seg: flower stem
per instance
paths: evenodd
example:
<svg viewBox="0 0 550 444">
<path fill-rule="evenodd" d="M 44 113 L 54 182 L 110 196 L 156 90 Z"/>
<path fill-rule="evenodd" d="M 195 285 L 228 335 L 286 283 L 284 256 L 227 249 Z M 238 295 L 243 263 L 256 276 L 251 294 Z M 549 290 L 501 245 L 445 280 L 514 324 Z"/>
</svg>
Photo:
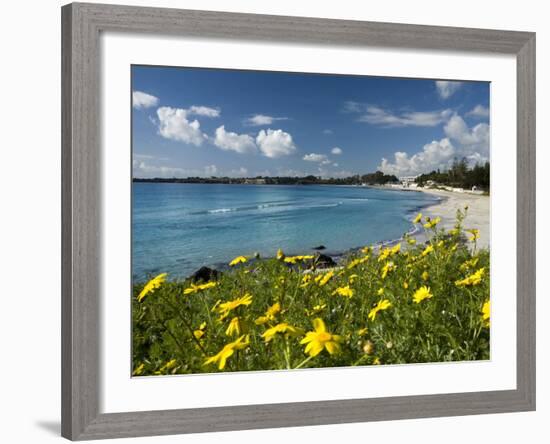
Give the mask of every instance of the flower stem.
<svg viewBox="0 0 550 444">
<path fill-rule="evenodd" d="M 298 366 L 294 367 L 294 369 L 298 369 L 302 367 L 306 364 L 312 359 L 313 359 L 313 356 L 309 356 L 309 357 L 302 361 Z"/>
</svg>

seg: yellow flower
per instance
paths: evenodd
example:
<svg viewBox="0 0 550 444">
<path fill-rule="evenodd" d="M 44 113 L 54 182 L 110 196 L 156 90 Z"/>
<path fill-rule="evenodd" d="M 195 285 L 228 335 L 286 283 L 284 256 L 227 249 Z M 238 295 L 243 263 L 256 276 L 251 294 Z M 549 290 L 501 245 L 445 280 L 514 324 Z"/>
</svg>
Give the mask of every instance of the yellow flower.
<svg viewBox="0 0 550 444">
<path fill-rule="evenodd" d="M 226 344 L 220 352 L 213 356 L 207 359 L 203 364 L 206 365 L 214 363 L 218 363 L 218 369 L 222 371 L 225 367 L 227 359 L 231 357 L 235 352 L 236 350 L 240 350 L 246 348 L 249 344 L 248 338 L 243 335 L 233 342 Z"/>
<path fill-rule="evenodd" d="M 429 276 L 429 273 L 426 271 L 424 271 L 421 276 L 424 281 L 428 280 Z"/>
<path fill-rule="evenodd" d="M 333 295 L 336 295 L 337 294 L 341 296 L 351 298 L 354 294 L 354 290 L 350 288 L 349 284 L 348 286 L 342 287 L 337 288 L 333 293 Z"/>
<path fill-rule="evenodd" d="M 381 364 L 381 360 L 377 357 L 373 360 L 373 365 L 379 365 Z"/>
<path fill-rule="evenodd" d="M 184 290 L 184 295 L 186 295 L 200 292 L 217 286 L 217 282 L 207 282 L 209 283 L 201 284 L 197 285 L 193 284 L 189 287 Z"/>
<path fill-rule="evenodd" d="M 168 361 L 155 373 L 160 374 L 161 374 L 166 371 L 173 369 L 176 365 L 177 363 L 176 359 L 171 359 L 173 360 Z"/>
<path fill-rule="evenodd" d="M 368 246 L 366 246 L 360 250 L 364 254 L 369 254 L 371 250 L 372 249 Z"/>
<path fill-rule="evenodd" d="M 416 217 L 414 218 L 412 222 L 415 224 L 419 223 L 421 221 L 422 217 L 422 213 L 418 213 Z"/>
<path fill-rule="evenodd" d="M 477 240 L 478 238 L 479 240 L 479 230 L 477 229 L 468 229 L 466 231 L 472 234 L 472 235 L 469 240 L 472 241 L 472 242 Z"/>
<path fill-rule="evenodd" d="M 349 276 L 348 281 L 349 279 L 350 284 L 353 284 L 355 281 L 359 276 L 357 274 L 353 274 Z"/>
<path fill-rule="evenodd" d="M 242 297 L 238 298 L 228 302 L 220 303 L 217 308 L 216 307 L 217 312 L 221 314 L 220 320 L 224 320 L 229 314 L 233 310 L 240 306 L 246 306 L 252 304 L 252 297 L 248 292 Z"/>
<path fill-rule="evenodd" d="M 141 375 L 144 369 L 144 363 L 142 363 L 133 371 L 132 375 L 134 376 L 138 376 Z"/>
<path fill-rule="evenodd" d="M 234 266 L 239 264 L 241 263 L 245 263 L 248 261 L 247 257 L 243 256 L 239 256 L 235 258 L 229 263 L 230 266 Z"/>
<path fill-rule="evenodd" d="M 485 268 L 483 267 L 479 269 L 474 273 L 461 280 L 459 280 L 455 281 L 455 285 L 458 287 L 465 286 L 473 286 L 478 285 L 481 281 L 485 273 Z"/>
<path fill-rule="evenodd" d="M 362 258 L 353 259 L 355 260 L 350 261 L 348 265 L 347 264 L 347 269 L 351 269 L 355 267 L 360 264 L 364 263 L 364 262 L 368 261 L 369 257 L 367 256 L 366 256 Z"/>
<path fill-rule="evenodd" d="M 437 217 L 434 219 L 433 220 L 428 217 L 426 217 L 426 223 L 424 224 L 424 228 L 429 229 L 433 228 L 441 221 L 441 217 Z"/>
<path fill-rule="evenodd" d="M 313 279 L 311 274 L 305 274 L 302 279 L 301 281 L 300 288 L 306 288 L 311 284 Z"/>
<path fill-rule="evenodd" d="M 358 336 L 363 336 L 368 333 L 368 329 L 369 328 L 365 327 L 360 329 L 357 331 Z"/>
<path fill-rule="evenodd" d="M 239 317 L 233 317 L 230 322 L 225 332 L 227 336 L 236 336 L 240 335 L 242 331 L 242 327 L 241 322 Z"/>
<path fill-rule="evenodd" d="M 283 260 L 285 257 L 283 250 L 279 248 L 277 251 L 276 256 L 277 260 Z"/>
<path fill-rule="evenodd" d="M 385 289 L 381 287 L 377 292 L 377 295 L 381 296 L 383 295 L 385 290 L 383 290 Z"/>
<path fill-rule="evenodd" d="M 376 316 L 379 311 L 388 309 L 392 305 L 390 301 L 386 299 L 382 300 L 380 300 L 375 307 L 371 309 L 368 315 L 368 317 L 371 321 L 375 321 Z"/>
<path fill-rule="evenodd" d="M 413 298 L 414 302 L 418 304 L 419 303 L 425 299 L 433 298 L 433 294 L 431 292 L 429 287 L 423 286 L 422 286 L 414 293 Z"/>
<path fill-rule="evenodd" d="M 434 251 L 434 249 L 432 245 L 428 245 L 424 250 L 421 255 L 423 257 L 427 256 L 430 253 Z"/>
<path fill-rule="evenodd" d="M 162 283 L 164 283 L 166 279 L 167 273 L 163 273 L 158 275 L 147 283 L 137 297 L 138 301 L 140 301 L 148 294 L 152 292 L 156 289 L 160 287 Z"/>
<path fill-rule="evenodd" d="M 281 309 L 280 303 L 277 302 L 268 308 L 264 316 L 261 316 L 255 320 L 255 324 L 258 325 L 262 325 L 266 323 L 274 320 L 276 316 L 280 313 Z"/>
<path fill-rule="evenodd" d="M 207 326 L 206 322 L 202 322 L 198 328 L 193 333 L 196 338 L 199 339 L 205 334 L 206 326 Z"/>
<path fill-rule="evenodd" d="M 327 284 L 332 277 L 334 276 L 334 272 L 332 271 L 330 271 L 326 273 L 327 274 L 317 276 L 315 279 L 315 281 L 321 287 Z"/>
<path fill-rule="evenodd" d="M 385 249 L 381 250 L 378 258 L 378 261 L 381 262 L 387 259 L 390 255 L 392 251 L 392 249 L 390 248 L 383 248 Z"/>
<path fill-rule="evenodd" d="M 484 326 L 489 327 L 490 325 L 490 301 L 487 301 L 483 304 L 482 309 L 482 319 Z"/>
<path fill-rule="evenodd" d="M 379 263 L 385 260 L 389 257 L 399 253 L 401 249 L 401 243 L 397 243 L 393 248 L 388 247 L 384 248 L 380 253 L 378 259 Z"/>
<path fill-rule="evenodd" d="M 363 352 L 367 355 L 371 355 L 374 353 L 375 347 L 373 342 L 369 340 L 368 340 L 364 343 L 363 348 Z"/>
<path fill-rule="evenodd" d="M 406 281 L 403 282 L 403 287 L 404 289 L 408 289 L 409 287 L 409 283 Z"/>
<path fill-rule="evenodd" d="M 264 332 L 261 336 L 265 341 L 266 343 L 270 341 L 279 333 L 284 334 L 288 336 L 292 336 L 297 337 L 303 335 L 303 330 L 288 324 L 289 323 L 280 323 L 270 328 Z"/>
<path fill-rule="evenodd" d="M 215 312 L 216 311 L 218 307 L 221 303 L 222 302 L 221 299 L 218 299 L 211 309 L 211 312 Z"/>
<path fill-rule="evenodd" d="M 322 311 L 328 305 L 324 304 L 318 304 L 312 308 L 312 310 L 305 309 L 306 315 L 308 316 L 312 316 Z"/>
<path fill-rule="evenodd" d="M 381 275 L 382 279 L 385 279 L 389 272 L 393 271 L 397 268 L 396 267 L 393 262 L 389 261 L 383 266 Z"/>
<path fill-rule="evenodd" d="M 460 229 L 457 227 L 456 227 L 452 229 L 448 232 L 451 236 L 455 236 L 459 234 L 460 233 Z"/>
<path fill-rule="evenodd" d="M 410 245 L 415 245 L 417 242 L 418 241 L 414 238 L 408 238 L 407 241 Z"/>
<path fill-rule="evenodd" d="M 465 271 L 471 268 L 473 268 L 477 265 L 479 258 L 480 257 L 475 257 L 471 259 L 466 261 L 462 264 L 459 267 L 461 271 Z"/>
<path fill-rule="evenodd" d="M 299 256 L 286 257 L 284 258 L 284 262 L 287 263 L 295 264 L 297 262 L 314 259 L 314 256 L 312 255 L 297 255 Z"/>
<path fill-rule="evenodd" d="M 327 332 L 325 324 L 323 320 L 319 318 L 313 320 L 314 331 L 307 332 L 305 337 L 301 340 L 300 344 L 307 344 L 304 351 L 307 354 L 312 357 L 317 356 L 323 349 L 327 350 L 330 355 L 339 352 L 340 348 L 339 342 L 343 341 L 339 335 L 335 335 Z"/>
</svg>

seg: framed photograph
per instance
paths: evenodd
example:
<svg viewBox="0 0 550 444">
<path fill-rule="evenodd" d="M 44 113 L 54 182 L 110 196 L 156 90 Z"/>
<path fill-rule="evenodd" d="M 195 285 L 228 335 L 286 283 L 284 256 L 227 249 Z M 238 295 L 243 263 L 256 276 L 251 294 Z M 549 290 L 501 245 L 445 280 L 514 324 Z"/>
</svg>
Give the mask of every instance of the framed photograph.
<svg viewBox="0 0 550 444">
<path fill-rule="evenodd" d="M 63 257 L 62 334 L 62 435 L 76 440 L 535 410 L 535 37 L 534 33 L 76 3 L 62 7 L 63 93 L 62 139 Z"/>
</svg>

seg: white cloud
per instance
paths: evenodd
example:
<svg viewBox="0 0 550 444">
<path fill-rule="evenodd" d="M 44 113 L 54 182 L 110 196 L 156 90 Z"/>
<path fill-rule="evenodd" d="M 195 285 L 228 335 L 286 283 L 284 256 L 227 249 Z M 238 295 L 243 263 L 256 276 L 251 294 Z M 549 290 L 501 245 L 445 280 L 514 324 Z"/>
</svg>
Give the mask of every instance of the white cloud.
<svg viewBox="0 0 550 444">
<path fill-rule="evenodd" d="M 448 99 L 450 97 L 462 86 L 462 82 L 450 81 L 435 81 L 436 90 L 440 98 L 444 99 Z"/>
<path fill-rule="evenodd" d="M 238 170 L 232 170 L 228 172 L 221 171 L 216 165 L 207 165 L 203 167 L 193 168 L 183 168 L 156 164 L 152 164 L 147 161 L 141 161 L 137 159 L 133 159 L 133 177 L 144 178 L 153 178 L 157 177 L 166 178 L 173 178 L 200 177 L 221 176 L 228 175 L 233 177 L 245 175 L 246 169 L 242 168 Z"/>
<path fill-rule="evenodd" d="M 325 169 L 321 167 L 318 168 L 318 172 L 316 175 L 320 176 L 323 178 L 343 178 L 353 176 L 355 173 L 352 172 L 347 170 L 331 171 Z"/>
<path fill-rule="evenodd" d="M 220 112 L 221 112 L 219 108 L 214 108 L 203 106 L 198 106 L 192 105 L 188 110 L 188 114 L 198 115 L 201 116 L 214 118 L 220 116 Z"/>
<path fill-rule="evenodd" d="M 204 171 L 206 175 L 213 176 L 218 172 L 218 169 L 216 165 L 208 165 L 204 167 Z"/>
<path fill-rule="evenodd" d="M 187 118 L 187 111 L 188 110 L 168 107 L 162 107 L 157 109 L 157 115 L 159 122 L 158 130 L 160 135 L 165 138 L 199 146 L 200 146 L 206 137 L 201 131 L 199 122 L 197 120 L 189 121 Z"/>
<path fill-rule="evenodd" d="M 332 166 L 337 167 L 340 165 L 337 163 L 333 163 Z"/>
<path fill-rule="evenodd" d="M 303 160 L 311 162 L 315 162 L 320 163 L 328 160 L 328 157 L 323 154 L 311 153 L 303 156 Z"/>
<path fill-rule="evenodd" d="M 142 109 L 157 106 L 159 102 L 158 98 L 152 95 L 139 91 L 132 91 L 132 106 L 136 109 Z"/>
<path fill-rule="evenodd" d="M 253 175 L 252 175 L 253 177 L 260 176 L 269 177 L 274 175 L 271 170 L 265 169 L 263 170 L 255 171 Z"/>
<path fill-rule="evenodd" d="M 267 131 L 261 129 L 256 138 L 256 142 L 261 152 L 267 157 L 272 158 L 276 158 L 294 153 L 297 150 L 290 134 L 279 129 L 277 130 L 268 129 Z"/>
<path fill-rule="evenodd" d="M 133 176 L 141 178 L 162 177 L 184 177 L 198 175 L 200 175 L 196 173 L 201 171 L 190 170 L 177 167 L 173 167 L 161 165 L 152 165 L 144 161 L 140 161 L 134 158 L 133 165 Z"/>
<path fill-rule="evenodd" d="M 489 109 L 481 105 L 476 105 L 473 109 L 466 113 L 466 116 L 470 116 L 474 117 L 483 118 L 489 117 L 490 114 Z"/>
<path fill-rule="evenodd" d="M 377 168 L 387 174 L 394 174 L 398 176 L 423 174 L 438 169 L 444 170 L 451 166 L 454 159 L 466 158 L 471 165 L 488 161 L 489 157 L 490 143 L 489 137 L 490 133 L 490 126 L 482 122 L 470 129 L 459 115 L 455 114 L 449 120 L 444 128 L 446 137 L 439 141 L 435 140 L 425 145 L 421 151 L 409 157 L 407 153 L 399 151 L 394 153 L 394 161 L 384 158 Z"/>
<path fill-rule="evenodd" d="M 152 155 L 137 153 L 133 153 L 133 158 L 136 159 L 148 159 L 146 160 L 156 159 L 156 156 Z"/>
<path fill-rule="evenodd" d="M 311 174 L 301 170 L 287 169 L 279 168 L 277 171 L 277 176 L 284 177 L 304 177 Z"/>
<path fill-rule="evenodd" d="M 276 117 L 258 114 L 246 119 L 245 120 L 244 124 L 251 126 L 264 126 L 273 124 L 276 121 L 283 120 L 287 120 L 287 117 Z"/>
<path fill-rule="evenodd" d="M 333 134 L 333 130 L 329 129 L 324 129 L 322 132 L 327 135 Z"/>
<path fill-rule="evenodd" d="M 224 124 L 216 129 L 215 134 L 214 144 L 218 147 L 224 150 L 234 151 L 243 154 L 256 152 L 257 148 L 253 138 L 246 134 L 239 134 L 232 132 L 227 132 L 225 129 Z"/>
<path fill-rule="evenodd" d="M 455 148 L 448 138 L 444 138 L 439 141 L 433 141 L 424 146 L 421 152 L 417 153 L 410 157 L 404 152 L 395 152 L 393 163 L 384 158 L 377 168 L 386 174 L 393 174 L 397 176 L 414 175 L 440 168 L 441 169 L 446 169 L 456 152 Z"/>
<path fill-rule="evenodd" d="M 480 123 L 476 125 L 470 130 L 463 119 L 458 115 L 455 114 L 444 127 L 445 134 L 452 139 L 458 141 L 462 146 L 464 156 L 468 156 L 478 152 L 484 157 L 489 157 L 489 146 L 490 128 L 488 124 L 484 123 Z"/>
<path fill-rule="evenodd" d="M 343 112 L 350 113 L 359 113 L 364 111 L 365 107 L 365 105 L 361 103 L 353 101 L 345 101 L 343 107 Z"/>
<path fill-rule="evenodd" d="M 235 169 L 230 171 L 230 175 L 233 176 L 245 177 L 248 173 L 248 169 L 244 167 L 240 167 L 240 168 L 235 170 Z"/>
<path fill-rule="evenodd" d="M 344 151 L 340 148 L 338 147 L 334 147 L 331 149 L 331 153 L 335 155 L 341 155 L 343 152 Z"/>
<path fill-rule="evenodd" d="M 400 114 L 393 113 L 376 106 L 365 106 L 365 112 L 357 119 L 362 122 L 366 122 L 375 125 L 380 125 L 386 127 L 403 127 L 407 126 L 426 127 L 433 127 L 442 123 L 451 116 L 452 111 L 448 109 L 438 111 L 416 112 L 404 112 Z"/>
</svg>

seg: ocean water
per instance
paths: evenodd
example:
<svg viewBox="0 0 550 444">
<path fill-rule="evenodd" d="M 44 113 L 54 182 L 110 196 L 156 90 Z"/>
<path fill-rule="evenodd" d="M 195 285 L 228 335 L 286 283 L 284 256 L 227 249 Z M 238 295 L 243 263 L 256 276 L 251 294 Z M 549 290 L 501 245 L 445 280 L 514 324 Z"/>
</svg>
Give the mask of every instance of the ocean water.
<svg viewBox="0 0 550 444">
<path fill-rule="evenodd" d="M 399 238 L 411 228 L 410 218 L 418 209 L 436 202 L 437 198 L 424 193 L 386 190 L 358 187 L 315 185 L 299 186 L 269 185 L 134 183 L 132 213 L 132 271 L 134 280 L 143 280 L 156 273 L 168 272 L 171 278 L 186 277 L 202 265 L 219 266 L 239 255 L 251 255 L 258 251 L 263 257 L 273 257 L 279 247 L 288 255 L 312 253 L 314 247 L 321 245 L 326 247 L 323 253 L 331 255 L 341 254 L 353 248 Z"/>
</svg>

